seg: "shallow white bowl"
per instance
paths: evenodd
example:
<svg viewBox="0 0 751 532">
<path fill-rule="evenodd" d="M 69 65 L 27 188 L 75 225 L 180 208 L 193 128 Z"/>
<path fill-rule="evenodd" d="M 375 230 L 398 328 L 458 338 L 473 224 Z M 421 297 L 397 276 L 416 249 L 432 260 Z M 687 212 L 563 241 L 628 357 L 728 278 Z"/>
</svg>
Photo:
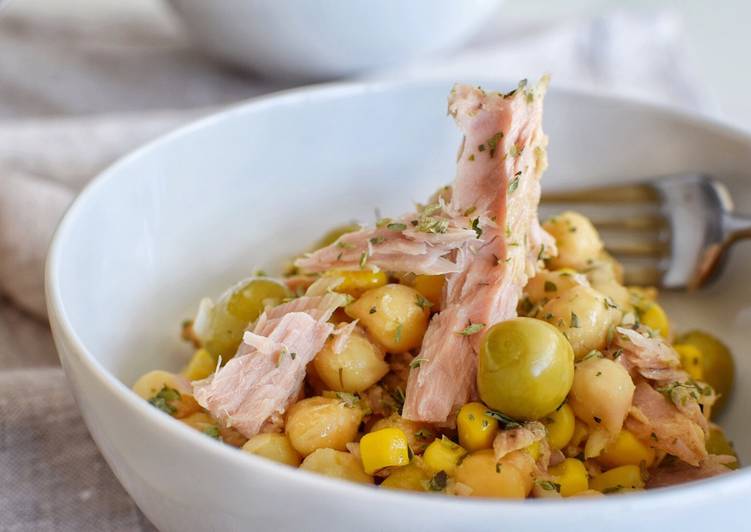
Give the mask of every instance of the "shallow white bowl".
<svg viewBox="0 0 751 532">
<path fill-rule="evenodd" d="M 354 0 L 332 1 L 290 0 L 170 0 L 197 45 L 211 55 L 232 64 L 258 72 L 267 76 L 291 79 L 327 79 L 403 62 L 460 45 L 474 33 L 501 4 L 503 0 Z"/>
<path fill-rule="evenodd" d="M 610 530 L 614 531 L 717 530 L 740 523 L 751 488 L 751 470 L 671 489 L 599 499 L 512 502 L 459 499 L 382 491 L 300 472 L 224 446 L 167 417 L 131 393 L 128 386 L 142 373 L 155 368 L 177 369 L 188 353 L 178 339 L 179 322 L 192 314 L 201 295 L 217 293 L 258 266 L 267 269 L 308 244 L 330 226 L 355 218 L 368 219 L 377 205 L 384 214 L 399 213 L 452 177 L 459 134 L 444 110 L 450 83 L 435 81 L 409 84 L 335 85 L 295 91 L 255 100 L 187 127 L 145 147 L 110 168 L 82 193 L 62 222 L 50 252 L 47 270 L 48 310 L 61 359 L 91 433 L 119 479 L 149 518 L 163 530 L 514 530 Z M 670 111 L 623 100 L 553 89 L 546 99 L 545 127 L 550 137 L 550 169 L 544 179 L 546 186 L 574 185 L 687 170 L 709 170 L 727 181 L 738 204 L 751 211 L 751 183 L 743 177 L 751 166 L 751 138 L 726 127 Z M 722 282 L 699 294 L 668 296 L 665 301 L 679 328 L 698 326 L 719 333 L 736 351 L 740 384 L 751 381 L 751 363 L 745 352 L 751 321 L 751 286 L 746 275 L 750 248 L 739 247 Z M 751 403 L 751 386 L 739 386 L 723 421 L 744 460 L 751 460 L 751 433 L 744 405 Z M 482 80 L 482 86 L 508 89 L 512 84 Z"/>
</svg>

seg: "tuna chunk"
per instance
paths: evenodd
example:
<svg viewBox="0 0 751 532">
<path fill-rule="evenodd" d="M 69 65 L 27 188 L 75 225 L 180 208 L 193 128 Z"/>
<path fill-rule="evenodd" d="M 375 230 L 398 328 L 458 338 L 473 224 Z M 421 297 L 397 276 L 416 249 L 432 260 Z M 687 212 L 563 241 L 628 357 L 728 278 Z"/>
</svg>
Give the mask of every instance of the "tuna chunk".
<svg viewBox="0 0 751 532">
<path fill-rule="evenodd" d="M 692 466 L 699 466 L 707 456 L 704 431 L 700 425 L 678 410 L 678 408 L 661 393 L 652 388 L 646 381 L 641 380 L 636 385 L 632 406 L 630 414 L 625 423 L 625 428 L 632 432 L 639 439 L 649 443 L 653 446 L 679 458 Z"/>
<path fill-rule="evenodd" d="M 688 374 L 680 367 L 680 360 L 676 351 L 661 338 L 645 336 L 641 331 L 618 327 L 614 343 L 621 353 L 618 359 L 629 371 L 634 379 L 641 377 L 647 379 L 659 390 L 664 390 L 679 411 L 701 427 L 706 434 L 709 430 L 708 423 L 710 409 L 717 397 L 710 386 L 690 379 Z"/>
<path fill-rule="evenodd" d="M 659 338 L 650 338 L 635 330 L 622 327 L 618 327 L 614 343 L 617 348 L 621 349 L 622 356 L 618 359 L 635 379 L 639 375 L 647 379 L 660 382 L 683 381 L 688 380 L 688 374 L 681 369 L 679 356 L 672 347 Z"/>
<path fill-rule="evenodd" d="M 497 434 L 493 442 L 493 448 L 496 459 L 499 460 L 508 454 L 515 451 L 526 448 L 538 441 L 543 440 L 546 436 L 546 430 L 543 424 L 536 421 L 525 423 L 523 426 L 502 430 Z"/>
<path fill-rule="evenodd" d="M 731 463 L 735 461 L 735 457 L 724 455 L 710 455 L 700 463 L 699 467 L 692 466 L 682 462 L 678 461 L 669 466 L 661 466 L 654 471 L 650 473 L 649 479 L 647 483 L 647 488 L 652 488 L 665 487 L 683 483 L 718 476 L 732 471 L 725 464 Z"/>
<path fill-rule="evenodd" d="M 251 329 L 247 331 L 235 357 L 209 378 L 193 383 L 195 399 L 216 418 L 237 430 L 249 438 L 258 433 L 267 422 L 274 423 L 299 394 L 302 388 L 307 365 L 321 349 L 334 328 L 328 321 L 335 309 L 346 302 L 346 297 L 340 294 L 328 294 L 321 296 L 303 297 L 270 309 L 263 313 Z"/>
<path fill-rule="evenodd" d="M 506 96 L 463 85 L 456 86 L 449 97 L 449 111 L 465 136 L 459 155 L 457 171 L 448 211 L 475 216 L 479 245 L 468 246 L 462 271 L 447 275 L 444 309 L 432 319 L 424 339 L 420 355 L 423 362 L 410 373 L 403 416 L 410 420 L 444 423 L 458 407 L 474 395 L 477 350 L 480 334 L 465 336 L 461 334 L 471 324 L 490 325 L 516 316 L 516 307 L 527 280 L 537 272 L 540 257 L 545 253 L 554 253 L 554 241 L 539 225 L 537 210 L 540 194 L 540 177 L 546 166 L 545 151 L 547 140 L 542 130 L 542 100 L 545 87 L 544 83 L 532 90 L 522 85 L 512 94 Z"/>
<path fill-rule="evenodd" d="M 333 244 L 316 251 L 296 261 L 295 265 L 305 272 L 320 272 L 331 268 L 344 269 L 361 269 L 366 267 L 383 270 L 413 272 L 417 274 L 437 275 L 461 271 L 464 266 L 461 252 L 452 256 L 452 252 L 466 246 L 468 241 L 476 240 L 476 233 L 472 228 L 469 219 L 446 211 L 444 205 L 433 204 L 398 220 L 384 220 L 376 228 L 364 228 L 359 231 L 343 235 Z"/>
</svg>

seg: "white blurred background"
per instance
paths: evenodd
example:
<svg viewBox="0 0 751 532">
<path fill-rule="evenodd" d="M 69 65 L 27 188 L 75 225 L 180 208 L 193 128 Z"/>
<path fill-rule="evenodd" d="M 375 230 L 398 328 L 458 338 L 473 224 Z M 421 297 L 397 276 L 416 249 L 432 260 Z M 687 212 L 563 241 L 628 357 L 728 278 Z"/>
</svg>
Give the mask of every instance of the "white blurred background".
<svg viewBox="0 0 751 532">
<path fill-rule="evenodd" d="M 610 13 L 615 9 L 642 13 L 667 12 L 679 29 L 676 39 L 685 56 L 682 60 L 701 85 L 697 89 L 709 100 L 704 107 L 717 116 L 746 128 L 751 128 L 751 72 L 747 58 L 751 48 L 751 33 L 748 29 L 751 18 L 751 2 L 743 0 L 569 0 L 564 2 L 552 0 L 507 0 L 497 15 L 489 19 L 479 39 L 504 41 L 546 29 L 563 21 L 569 21 Z M 188 40 L 185 33 L 169 8 L 162 0 L 67 0 L 4 0 L 5 16 L 14 16 L 19 13 L 42 21 L 54 21 L 54 25 L 69 24 L 77 27 L 81 35 L 89 34 L 98 38 L 107 37 L 110 46 L 122 44 L 125 35 L 131 36 L 135 27 L 140 27 L 143 43 L 171 47 Z M 8 60 L 0 57 L 0 80 L 3 70 L 13 66 Z M 9 36 L 0 32 L 0 44 Z"/>
</svg>

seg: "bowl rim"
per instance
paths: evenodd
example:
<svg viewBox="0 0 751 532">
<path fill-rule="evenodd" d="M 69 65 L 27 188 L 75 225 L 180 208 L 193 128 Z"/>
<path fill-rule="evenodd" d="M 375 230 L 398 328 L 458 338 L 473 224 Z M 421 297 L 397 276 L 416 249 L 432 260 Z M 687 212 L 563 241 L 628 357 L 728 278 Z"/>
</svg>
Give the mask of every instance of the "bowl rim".
<svg viewBox="0 0 751 532">
<path fill-rule="evenodd" d="M 74 236 L 76 222 L 82 208 L 95 193 L 117 177 L 119 170 L 174 140 L 240 115 L 249 115 L 276 106 L 318 102 L 373 93 L 394 92 L 421 86 L 430 87 L 440 84 L 450 86 L 456 81 L 446 78 L 398 80 L 392 79 L 330 82 L 300 87 L 254 97 L 198 119 L 160 136 L 120 158 L 102 171 L 85 186 L 66 211 L 54 234 L 45 264 L 45 287 L 47 308 L 56 335 L 60 335 L 71 348 L 69 353 L 134 415 L 141 415 L 156 429 L 169 432 L 176 442 L 185 441 L 210 456 L 234 467 L 279 476 L 284 480 L 299 483 L 303 489 L 315 489 L 322 494 L 355 497 L 367 502 L 377 501 L 418 504 L 424 509 L 465 510 L 469 509 L 526 512 L 556 511 L 561 508 L 611 511 L 623 507 L 623 503 L 639 504 L 641 508 L 665 508 L 665 504 L 674 500 L 684 505 L 694 503 L 707 504 L 711 498 L 723 498 L 751 485 L 751 468 L 741 468 L 730 474 L 649 491 L 623 494 L 617 497 L 592 498 L 507 500 L 463 497 L 437 497 L 431 494 L 377 489 L 373 486 L 361 485 L 289 467 L 214 441 L 151 407 L 104 367 L 78 336 L 67 315 L 60 282 L 60 267 L 65 243 Z M 609 93 L 597 89 L 570 85 L 551 87 L 550 92 L 598 100 L 619 105 L 634 106 L 671 119 L 681 120 L 698 127 L 732 137 L 751 146 L 751 133 L 715 118 L 692 114 L 677 107 Z M 518 82 L 500 78 L 487 77 L 480 80 L 484 85 L 513 86 Z M 66 356 L 58 349 L 61 359 Z"/>
</svg>

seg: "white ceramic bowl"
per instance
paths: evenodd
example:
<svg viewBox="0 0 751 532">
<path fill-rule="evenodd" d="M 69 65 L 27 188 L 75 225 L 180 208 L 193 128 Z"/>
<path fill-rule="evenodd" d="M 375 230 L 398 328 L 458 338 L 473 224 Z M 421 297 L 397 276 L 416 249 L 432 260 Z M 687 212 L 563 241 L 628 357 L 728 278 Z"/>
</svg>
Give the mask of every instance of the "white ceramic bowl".
<svg viewBox="0 0 751 532">
<path fill-rule="evenodd" d="M 50 251 L 47 274 L 49 316 L 60 355 L 88 427 L 118 478 L 150 519 L 162 530 L 411 530 L 607 530 L 611 531 L 730 530 L 747 516 L 746 502 L 751 491 L 751 472 L 747 469 L 718 478 L 670 489 L 599 499 L 512 502 L 460 499 L 382 491 L 293 470 L 215 442 L 160 413 L 130 392 L 129 385 L 142 373 L 155 368 L 178 369 L 187 350 L 178 339 L 179 321 L 193 313 L 200 296 L 217 293 L 258 266 L 268 268 L 305 246 L 332 225 L 355 218 L 370 218 L 375 205 L 385 214 L 401 212 L 451 178 L 459 134 L 444 110 L 450 83 L 434 81 L 421 83 L 323 86 L 258 99 L 192 125 L 147 146 L 110 168 L 82 193 L 63 220 Z M 751 166 L 751 137 L 723 126 L 640 103 L 553 89 L 546 100 L 545 127 L 550 137 L 550 168 L 544 179 L 546 186 L 565 186 L 688 170 L 708 170 L 725 179 L 739 205 L 751 211 L 751 182 L 744 178 Z M 751 286 L 748 282 L 749 246 L 740 246 L 720 283 L 700 294 L 667 296 L 666 305 L 680 328 L 697 326 L 717 332 L 736 352 L 740 384 L 723 421 L 744 460 L 751 460 L 751 433 L 744 405 L 751 404 L 751 358 L 747 357 L 748 331 L 751 327 Z M 484 87 L 508 88 L 513 84 L 481 80 Z"/>
<path fill-rule="evenodd" d="M 317 1 L 305 0 L 170 0 L 175 10 L 185 23 L 195 43 L 211 55 L 232 64 L 259 72 L 267 76 L 291 79 L 328 79 L 395 64 L 460 45 L 493 13 L 503 0 L 371 0 Z"/>
</svg>

